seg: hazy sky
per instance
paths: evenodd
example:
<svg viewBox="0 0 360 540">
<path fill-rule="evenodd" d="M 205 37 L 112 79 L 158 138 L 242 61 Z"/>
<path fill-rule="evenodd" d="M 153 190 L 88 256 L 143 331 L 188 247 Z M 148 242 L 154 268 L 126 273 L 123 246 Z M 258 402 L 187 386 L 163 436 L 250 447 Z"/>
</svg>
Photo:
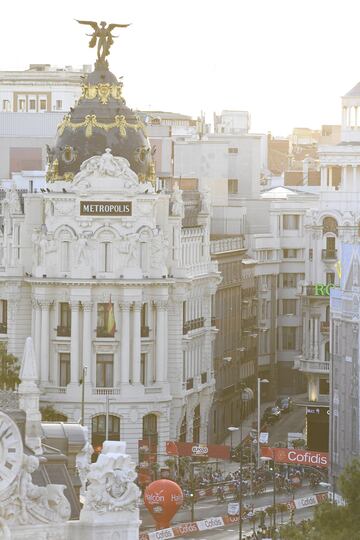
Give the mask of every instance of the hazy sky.
<svg viewBox="0 0 360 540">
<path fill-rule="evenodd" d="M 219 112 L 223 109 L 247 109 L 252 115 L 252 130 L 287 135 L 294 126 L 318 128 L 321 124 L 340 123 L 340 97 L 360 80 L 360 2 L 356 0 L 97 0 L 17 0 L 2 4 L 2 26 L 0 34 L 1 69 L 23 69 L 30 63 L 49 63 L 59 65 L 79 65 L 95 62 L 95 51 L 88 48 L 87 28 L 75 23 L 74 18 L 132 24 L 130 28 L 115 32 L 119 37 L 113 47 L 110 59 L 110 68 L 118 76 L 124 75 L 124 96 L 132 108 L 168 110 L 197 116 L 202 109 L 206 112 L 207 120 L 211 120 L 213 111 Z"/>
</svg>

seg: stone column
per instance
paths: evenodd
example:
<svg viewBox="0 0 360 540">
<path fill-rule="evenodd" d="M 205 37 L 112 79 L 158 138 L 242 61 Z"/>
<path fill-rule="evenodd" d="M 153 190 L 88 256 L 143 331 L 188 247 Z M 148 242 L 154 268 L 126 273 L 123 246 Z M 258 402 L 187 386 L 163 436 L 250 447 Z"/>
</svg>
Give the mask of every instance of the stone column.
<svg viewBox="0 0 360 540">
<path fill-rule="evenodd" d="M 156 346 L 155 350 L 156 358 L 156 382 L 162 382 L 166 381 L 167 373 L 167 338 L 168 340 L 167 331 L 167 301 L 158 300 L 155 302 L 156 306 Z"/>
<path fill-rule="evenodd" d="M 71 355 L 70 353 L 71 371 L 70 384 L 79 384 L 79 313 L 80 305 L 78 300 L 73 300 L 70 302 L 71 308 L 71 342 L 70 347 Z"/>
<path fill-rule="evenodd" d="M 83 313 L 83 336 L 82 363 L 82 367 L 87 366 L 86 381 L 96 385 L 96 378 L 93 374 L 92 344 L 92 330 L 91 326 L 92 312 L 93 303 L 90 301 L 82 301 Z"/>
<path fill-rule="evenodd" d="M 310 342 L 309 355 L 311 359 L 313 359 L 314 353 L 314 320 L 311 316 L 310 318 Z"/>
<path fill-rule="evenodd" d="M 321 166 L 320 170 L 321 172 L 321 189 L 325 189 L 327 185 L 327 167 L 325 166 Z"/>
<path fill-rule="evenodd" d="M 41 378 L 41 382 L 47 384 L 49 381 L 49 331 L 50 333 L 49 325 L 49 317 L 50 307 L 53 301 L 45 299 L 39 301 L 41 309 L 41 344 L 40 348 Z"/>
<path fill-rule="evenodd" d="M 32 301 L 33 306 L 34 324 L 33 330 L 34 332 L 33 336 L 33 340 L 37 365 L 38 373 L 39 380 L 41 380 L 41 364 L 40 360 L 41 356 L 41 313 L 40 306 L 37 299 L 34 298 Z"/>
<path fill-rule="evenodd" d="M 348 188 L 347 169 L 347 165 L 343 165 L 342 168 L 342 188 L 345 190 L 349 189 Z"/>
<path fill-rule="evenodd" d="M 132 384 L 140 384 L 140 366 L 141 344 L 141 311 L 142 303 L 137 301 L 133 303 L 132 322 Z"/>
<path fill-rule="evenodd" d="M 130 348 L 130 310 L 131 302 L 120 302 L 121 319 L 120 340 L 120 379 L 122 384 L 128 385 L 130 377 L 129 374 Z"/>
<path fill-rule="evenodd" d="M 357 166 L 355 165 L 352 166 L 353 169 L 352 190 L 354 193 L 356 190 L 356 184 L 357 170 Z"/>
<path fill-rule="evenodd" d="M 319 361 L 319 319 L 320 318 L 316 317 L 313 319 L 314 327 L 314 359 Z"/>
</svg>

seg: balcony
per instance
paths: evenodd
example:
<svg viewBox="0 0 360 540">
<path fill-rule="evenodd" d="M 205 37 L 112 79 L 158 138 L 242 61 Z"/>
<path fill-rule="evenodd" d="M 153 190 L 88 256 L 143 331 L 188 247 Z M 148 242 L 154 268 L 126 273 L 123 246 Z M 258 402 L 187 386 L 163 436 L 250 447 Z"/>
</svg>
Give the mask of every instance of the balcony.
<svg viewBox="0 0 360 540">
<path fill-rule="evenodd" d="M 337 250 L 335 249 L 323 249 L 322 252 L 322 260 L 337 260 Z"/>
<path fill-rule="evenodd" d="M 96 330 L 96 337 L 105 338 L 113 338 L 114 336 L 114 332 L 109 332 L 107 328 L 101 327 L 97 327 Z"/>
<path fill-rule="evenodd" d="M 7 334 L 7 323 L 0 323 L 0 334 Z"/>
<path fill-rule="evenodd" d="M 148 326 L 141 326 L 141 337 L 144 338 L 148 338 L 149 336 L 150 330 Z"/>
<path fill-rule="evenodd" d="M 302 356 L 295 359 L 294 368 L 302 372 L 309 373 L 329 374 L 329 370 L 330 366 L 329 362 L 316 360 L 304 360 Z"/>
<path fill-rule="evenodd" d="M 320 324 L 320 332 L 323 333 L 328 334 L 330 330 L 330 325 L 329 321 L 321 321 Z"/>
<path fill-rule="evenodd" d="M 183 327 L 183 335 L 185 335 L 190 331 L 198 329 L 204 327 L 204 317 L 199 318 L 184 322 Z"/>
<path fill-rule="evenodd" d="M 71 327 L 69 326 L 57 326 L 57 336 L 60 337 L 70 337 L 71 335 Z"/>
<path fill-rule="evenodd" d="M 98 388 L 93 388 L 92 393 L 94 395 L 119 395 L 121 392 L 120 388 L 106 387 L 96 387 Z"/>
</svg>

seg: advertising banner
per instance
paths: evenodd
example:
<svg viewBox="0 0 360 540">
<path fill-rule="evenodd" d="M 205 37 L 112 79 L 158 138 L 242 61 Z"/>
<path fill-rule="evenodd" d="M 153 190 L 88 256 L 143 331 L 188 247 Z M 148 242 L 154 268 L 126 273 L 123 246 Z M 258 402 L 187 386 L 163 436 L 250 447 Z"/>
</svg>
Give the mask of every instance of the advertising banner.
<svg viewBox="0 0 360 540">
<path fill-rule="evenodd" d="M 225 460 L 230 459 L 230 446 L 220 445 L 208 445 L 197 443 L 188 443 L 173 441 L 166 441 L 166 453 L 169 455 L 179 456 L 181 457 L 185 456 L 192 457 L 202 457 L 223 459 Z"/>
<path fill-rule="evenodd" d="M 275 462 L 300 466 L 308 466 L 324 468 L 328 467 L 329 461 L 329 454 L 325 452 L 321 452 L 301 450 L 290 448 L 279 448 L 261 447 L 261 455 L 264 457 L 269 457 L 275 460 Z"/>
</svg>

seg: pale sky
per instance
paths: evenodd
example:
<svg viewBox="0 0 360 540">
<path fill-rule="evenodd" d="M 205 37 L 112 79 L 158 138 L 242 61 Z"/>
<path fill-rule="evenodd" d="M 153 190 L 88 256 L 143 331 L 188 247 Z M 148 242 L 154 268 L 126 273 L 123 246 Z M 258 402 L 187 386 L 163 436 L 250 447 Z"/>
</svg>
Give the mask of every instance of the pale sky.
<svg viewBox="0 0 360 540">
<path fill-rule="evenodd" d="M 196 116 L 204 109 L 208 121 L 212 121 L 212 113 L 227 109 L 247 109 L 252 115 L 252 131 L 286 135 L 295 127 L 310 127 L 316 129 L 322 124 L 341 123 L 341 97 L 360 80 L 360 2 L 355 0 L 98 0 L 16 0 L 2 4 L 2 22 L 0 36 L 0 69 L 24 69 L 31 63 L 48 63 L 61 66 L 89 64 L 95 61 L 96 52 L 88 47 L 87 28 L 76 23 L 74 19 L 127 23 L 131 22 L 133 26 L 113 32 L 121 37 L 115 40 L 110 57 L 110 69 L 118 76 L 124 75 L 124 95 L 131 108 L 173 111 Z"/>
</svg>

